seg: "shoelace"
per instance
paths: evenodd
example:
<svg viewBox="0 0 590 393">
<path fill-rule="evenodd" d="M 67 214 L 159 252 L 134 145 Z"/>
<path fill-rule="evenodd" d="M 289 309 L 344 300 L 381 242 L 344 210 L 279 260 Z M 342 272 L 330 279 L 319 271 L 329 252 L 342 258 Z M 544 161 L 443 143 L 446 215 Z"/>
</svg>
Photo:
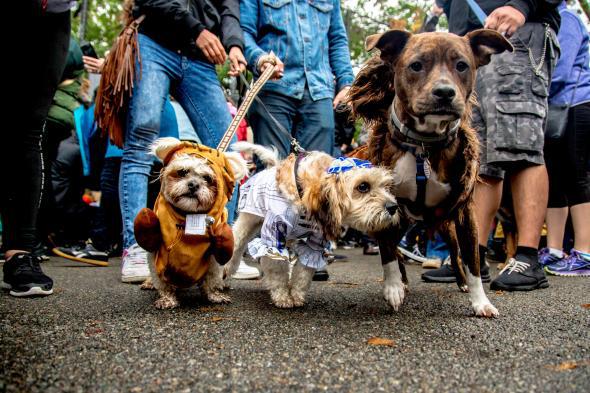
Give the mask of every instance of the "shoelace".
<svg viewBox="0 0 590 393">
<path fill-rule="evenodd" d="M 420 257 L 424 257 L 424 256 L 421 252 L 419 247 L 418 244 L 415 244 L 413 248 L 413 250 L 414 254 Z"/>
<path fill-rule="evenodd" d="M 500 273 L 501 275 L 504 271 L 509 270 L 507 274 L 511 274 L 512 272 L 523 273 L 526 269 L 530 267 L 530 264 L 525 262 L 519 261 L 511 257 L 508 263 L 505 267 L 504 267 Z"/>
</svg>

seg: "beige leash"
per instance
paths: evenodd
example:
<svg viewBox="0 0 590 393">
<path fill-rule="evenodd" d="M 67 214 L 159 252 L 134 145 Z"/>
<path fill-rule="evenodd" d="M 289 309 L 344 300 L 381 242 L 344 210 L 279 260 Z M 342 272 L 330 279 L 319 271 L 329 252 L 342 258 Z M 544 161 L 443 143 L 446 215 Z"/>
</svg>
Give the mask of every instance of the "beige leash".
<svg viewBox="0 0 590 393">
<path fill-rule="evenodd" d="M 226 151 L 240 123 L 243 119 L 255 98 L 264 85 L 272 76 L 275 70 L 275 66 L 270 66 L 262 73 L 255 83 L 252 84 L 250 88 L 232 121 L 223 136 L 216 150 Z"/>
</svg>

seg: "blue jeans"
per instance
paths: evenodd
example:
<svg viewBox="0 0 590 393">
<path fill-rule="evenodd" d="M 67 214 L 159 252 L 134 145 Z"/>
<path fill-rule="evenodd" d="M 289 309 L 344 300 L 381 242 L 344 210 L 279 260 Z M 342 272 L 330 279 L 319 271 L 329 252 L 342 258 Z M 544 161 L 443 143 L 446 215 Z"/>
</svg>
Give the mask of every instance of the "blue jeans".
<svg viewBox="0 0 590 393">
<path fill-rule="evenodd" d="M 330 98 L 313 101 L 306 86 L 302 99 L 297 99 L 270 91 L 263 91 L 258 95 L 269 111 L 286 130 L 290 131 L 292 135 L 305 150 L 317 150 L 332 154 L 334 149 L 334 136 L 335 128 L 332 102 Z M 290 141 L 287 136 L 278 130 L 274 122 L 268 117 L 267 113 L 258 102 L 254 101 L 249 111 L 249 121 L 253 131 L 255 143 L 263 145 L 276 147 L 281 157 L 284 157 L 290 153 Z"/>
<path fill-rule="evenodd" d="M 135 85 L 129 107 L 127 123 L 127 131 L 123 153 L 119 183 L 120 204 L 123 222 L 123 248 L 128 248 L 136 242 L 134 235 L 133 222 L 137 214 L 147 204 L 147 188 L 148 176 L 154 159 L 149 153 L 149 145 L 156 140 L 160 132 L 161 117 L 167 97 L 171 93 L 185 111 L 203 144 L 215 148 L 231 121 L 231 116 L 213 65 L 205 62 L 193 60 L 166 49 L 144 35 L 139 34 L 139 42 L 141 61 L 141 78 Z M 235 209 L 235 200 L 232 207 L 228 204 L 231 218 Z"/>
</svg>

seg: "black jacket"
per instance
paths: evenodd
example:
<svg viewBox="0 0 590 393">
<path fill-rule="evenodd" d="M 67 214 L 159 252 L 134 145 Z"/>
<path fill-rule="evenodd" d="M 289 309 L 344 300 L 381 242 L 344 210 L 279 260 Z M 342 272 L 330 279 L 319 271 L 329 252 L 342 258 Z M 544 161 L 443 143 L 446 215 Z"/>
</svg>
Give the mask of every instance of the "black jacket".
<svg viewBox="0 0 590 393">
<path fill-rule="evenodd" d="M 239 13 L 239 0 L 136 0 L 133 12 L 134 16 L 145 15 L 145 19 L 140 26 L 140 32 L 148 36 L 155 41 L 166 48 L 183 54 L 189 57 L 203 60 L 205 57 L 195 43 L 197 37 L 205 29 L 218 36 L 227 51 L 234 45 L 243 49 L 244 45 L 243 33 L 240 26 Z"/>
<path fill-rule="evenodd" d="M 560 24 L 560 16 L 557 7 L 563 0 L 475 0 L 487 15 L 497 8 L 504 6 L 511 6 L 522 12 L 528 22 L 548 23 L 557 34 Z M 462 36 L 468 32 L 482 27 L 474 13 L 471 10 L 466 0 L 446 0 L 444 6 L 446 14 L 447 13 L 449 24 L 449 31 Z"/>
</svg>

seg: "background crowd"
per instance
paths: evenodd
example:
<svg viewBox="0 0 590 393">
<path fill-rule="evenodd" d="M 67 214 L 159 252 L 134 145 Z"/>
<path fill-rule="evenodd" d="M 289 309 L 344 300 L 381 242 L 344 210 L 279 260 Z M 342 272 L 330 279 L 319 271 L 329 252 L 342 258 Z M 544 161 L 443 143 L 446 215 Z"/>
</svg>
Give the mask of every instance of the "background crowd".
<svg viewBox="0 0 590 393">
<path fill-rule="evenodd" d="M 122 256 L 122 282 L 141 283 L 148 277 L 147 254 L 135 241 L 132 222 L 141 208 L 152 204 L 158 191 L 158 164 L 147 148 L 159 137 L 172 136 L 216 147 L 240 102 L 228 87 L 242 84 L 238 76 L 247 71 L 256 77 L 268 67 L 274 67 L 273 77 L 259 94 L 236 138 L 277 148 L 282 157 L 291 152 L 289 133 L 307 150 L 320 150 L 339 156 L 366 142 L 364 127 L 349 118 L 345 97 L 354 79 L 349 43 L 338 0 L 224 0 L 126 1 L 124 20 L 146 15 L 139 28 L 141 75 L 134 86 L 126 121 L 124 146 L 113 146 L 94 120 L 94 96 L 88 76 L 99 75 L 104 64 L 88 42 L 80 44 L 70 36 L 71 9 L 77 2 L 68 0 L 28 1 L 25 13 L 31 21 L 31 41 L 17 52 L 24 64 L 36 64 L 17 91 L 14 102 L 28 111 L 14 131 L 2 134 L 1 177 L 4 186 L 1 197 L 4 285 L 13 296 L 50 295 L 54 284 L 39 265 L 51 252 L 76 261 L 103 266 L 114 256 Z M 434 31 L 443 14 L 448 22 L 448 31 L 461 35 L 484 26 L 509 36 L 516 52 L 499 55 L 478 72 L 477 89 L 479 104 L 472 117 L 482 145 L 480 176 L 483 180 L 474 190 L 483 278 L 495 289 L 530 290 L 548 286 L 545 273 L 563 276 L 590 276 L 590 93 L 589 36 L 583 20 L 562 1 L 496 0 L 436 0 L 419 31 Z M 421 278 L 430 282 L 455 282 L 443 235 L 415 223 L 399 245 L 404 256 L 428 269 Z M 362 246 L 365 254 L 379 253 L 369 235 L 343 230 L 342 239 L 326 252 L 338 259 L 337 249 Z M 546 124 L 560 107 L 567 120 L 558 132 Z M 234 278 L 258 278 L 259 271 L 243 262 Z M 229 69 L 227 85 L 218 78 L 219 68 L 225 64 Z M 231 221 L 235 216 L 236 193 L 228 205 Z M 499 274 L 492 272 L 487 262 L 501 262 Z M 488 16 L 480 21 L 474 3 Z M 328 279 L 328 272 L 317 272 L 316 280 Z"/>
</svg>

